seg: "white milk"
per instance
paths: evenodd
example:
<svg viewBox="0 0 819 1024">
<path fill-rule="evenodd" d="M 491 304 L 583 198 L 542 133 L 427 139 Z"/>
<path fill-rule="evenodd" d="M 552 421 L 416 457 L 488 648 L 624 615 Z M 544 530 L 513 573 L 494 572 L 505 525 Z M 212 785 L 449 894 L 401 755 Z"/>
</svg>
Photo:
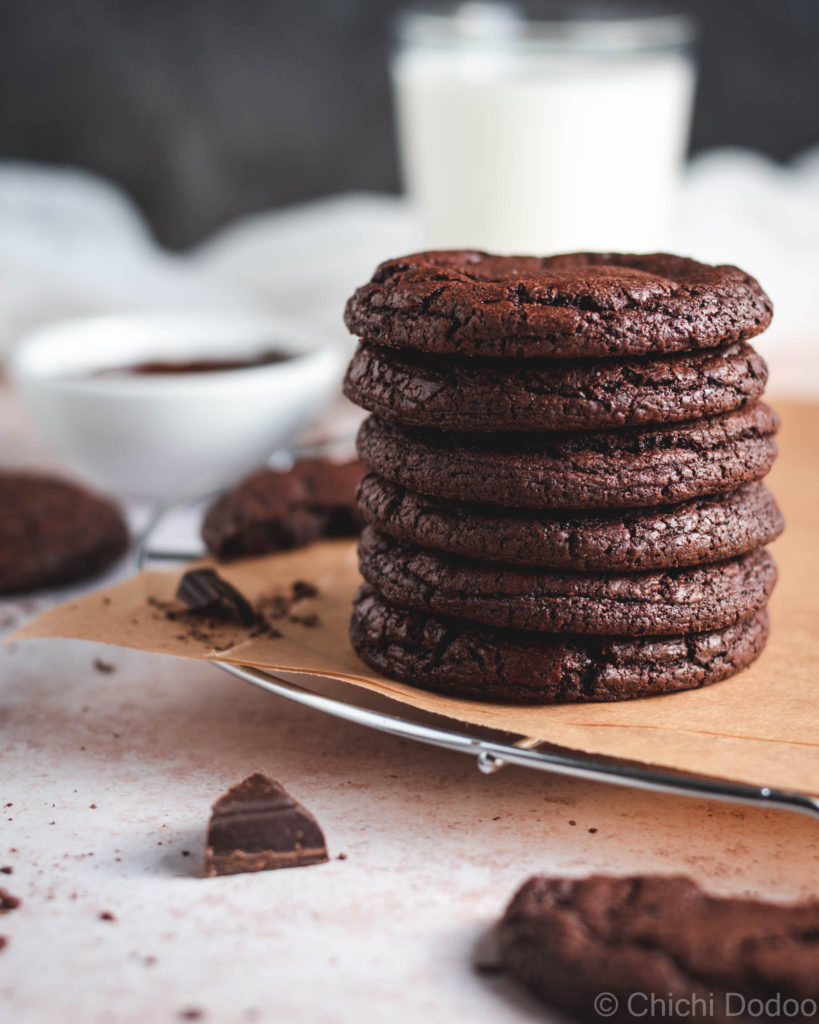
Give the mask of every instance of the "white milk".
<svg viewBox="0 0 819 1024">
<path fill-rule="evenodd" d="M 651 251 L 663 247 L 678 174 L 686 147 L 694 83 L 694 64 L 681 45 L 623 48 L 621 35 L 616 50 L 594 45 L 594 23 L 583 25 L 583 44 L 509 37 L 510 22 L 502 22 L 488 38 L 448 39 L 442 44 L 416 40 L 406 41 L 392 63 L 402 158 L 407 187 L 421 217 L 426 244 L 437 247 L 476 247 L 492 251 L 545 253 L 576 250 Z"/>
</svg>

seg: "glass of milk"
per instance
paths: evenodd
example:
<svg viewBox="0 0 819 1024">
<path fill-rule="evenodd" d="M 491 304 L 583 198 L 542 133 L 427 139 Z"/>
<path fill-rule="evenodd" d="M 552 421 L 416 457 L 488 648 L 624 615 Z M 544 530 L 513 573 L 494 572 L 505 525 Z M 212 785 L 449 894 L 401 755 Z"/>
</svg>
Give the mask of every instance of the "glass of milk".
<svg viewBox="0 0 819 1024">
<path fill-rule="evenodd" d="M 506 4 L 470 2 L 444 13 L 408 11 L 400 18 L 392 71 L 400 148 L 406 186 L 420 216 L 425 242 L 430 247 L 472 247 L 496 252 L 651 251 L 664 247 L 678 176 L 686 149 L 695 79 L 692 22 L 678 15 L 549 21 L 528 20 L 520 8 Z"/>
</svg>

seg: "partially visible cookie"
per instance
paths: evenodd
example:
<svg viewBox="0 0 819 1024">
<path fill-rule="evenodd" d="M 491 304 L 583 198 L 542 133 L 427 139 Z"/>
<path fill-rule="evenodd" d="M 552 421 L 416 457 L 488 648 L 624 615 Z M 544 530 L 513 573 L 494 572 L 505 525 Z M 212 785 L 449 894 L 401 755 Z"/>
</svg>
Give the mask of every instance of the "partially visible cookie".
<svg viewBox="0 0 819 1024">
<path fill-rule="evenodd" d="M 400 427 L 370 415 L 361 426 L 357 442 L 360 457 L 369 468 L 393 483 L 436 497 L 500 505 L 509 508 L 623 508 L 670 504 L 704 495 L 727 492 L 767 475 L 777 452 L 774 436 L 779 424 L 775 412 L 759 401 L 750 406 L 721 416 L 679 424 L 594 432 L 558 434 L 460 434 Z"/>
<path fill-rule="evenodd" d="M 405 425 L 460 431 L 510 431 L 583 430 L 680 421 L 716 415 L 743 407 L 763 394 L 768 372 L 763 359 L 746 343 L 738 342 L 723 348 L 661 356 L 595 360 L 517 360 L 433 355 L 410 349 L 395 350 L 367 344 L 359 345 L 347 372 L 343 391 L 353 402 L 385 419 Z"/>
<path fill-rule="evenodd" d="M 510 565 L 560 569 L 620 571 L 680 567 L 724 560 L 770 543 L 781 533 L 785 522 L 773 497 L 763 482 L 751 483 L 725 495 L 696 498 L 680 504 L 658 508 L 593 512 L 556 512 L 517 510 L 439 499 L 412 491 L 370 473 L 363 478 L 358 489 L 358 508 L 367 522 L 395 539 L 460 556 Z"/>
<path fill-rule="evenodd" d="M 624 573 L 578 573 L 544 569 L 528 570 L 469 560 L 399 542 L 367 526 L 358 545 L 361 575 L 392 605 L 504 628 L 560 633 L 631 636 L 686 634 L 718 629 L 750 616 L 766 606 L 776 581 L 776 567 L 766 549 L 758 549 L 732 560 L 696 567 Z"/>
<path fill-rule="evenodd" d="M 687 351 L 746 340 L 762 332 L 770 324 L 772 304 L 755 279 L 734 266 L 712 266 L 669 254 L 648 255 L 580 253 L 546 257 L 496 256 L 474 251 L 432 251 L 386 261 L 378 267 L 371 281 L 357 290 L 347 304 L 345 320 L 350 332 L 373 344 L 453 354 L 520 357 L 538 356 L 572 358 Z"/>
<path fill-rule="evenodd" d="M 121 513 L 114 503 L 66 480 L 40 474 L 6 471 L 0 473 L 0 593 L 20 593 L 78 581 L 97 574 L 109 566 L 126 552 L 129 541 L 128 530 Z"/>
<path fill-rule="evenodd" d="M 360 531 L 362 521 L 356 508 L 355 491 L 363 471 L 363 465 L 356 461 L 342 463 L 317 458 L 300 460 L 288 471 L 262 469 L 248 477 L 214 503 L 205 515 L 202 528 L 202 536 L 210 552 L 221 559 L 261 554 L 304 546 L 323 536 L 354 536 Z"/>
<path fill-rule="evenodd" d="M 581 1020 L 631 1022 L 635 1020 L 712 1021 L 721 1024 L 785 1018 L 805 1021 L 813 1018 L 819 997 L 819 901 L 789 905 L 738 898 L 721 898 L 708 895 L 691 880 L 681 876 L 594 877 L 578 880 L 535 876 L 525 883 L 512 900 L 497 931 L 504 970 L 551 1005 Z"/>
<path fill-rule="evenodd" d="M 674 637 L 619 638 L 554 635 L 500 629 L 391 606 L 370 584 L 364 584 L 356 595 L 350 631 L 352 646 L 362 660 L 378 671 L 411 686 L 456 697 L 493 702 L 544 704 L 563 702 L 618 701 L 695 688 L 727 678 L 749 665 L 762 652 L 768 637 L 768 616 L 764 610 L 741 622 L 713 632 Z"/>
</svg>

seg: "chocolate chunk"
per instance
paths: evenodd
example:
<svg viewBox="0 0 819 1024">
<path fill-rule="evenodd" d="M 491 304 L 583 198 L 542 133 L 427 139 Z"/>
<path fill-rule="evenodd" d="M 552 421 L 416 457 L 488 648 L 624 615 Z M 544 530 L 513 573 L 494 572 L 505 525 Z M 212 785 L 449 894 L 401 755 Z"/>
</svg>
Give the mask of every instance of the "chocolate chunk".
<svg viewBox="0 0 819 1024">
<path fill-rule="evenodd" d="M 4 888 L 0 888 L 0 914 L 8 912 L 19 907 L 21 902 L 20 899 L 12 895 L 6 890 Z"/>
<path fill-rule="evenodd" d="M 256 614 L 247 599 L 235 588 L 212 569 L 195 569 L 185 573 L 180 582 L 176 595 L 177 600 L 184 604 L 188 611 L 235 622 L 245 626 L 253 625 L 256 621 Z"/>
<path fill-rule="evenodd" d="M 286 792 L 280 784 L 259 773 L 254 773 L 222 796 L 214 805 L 209 827 L 205 859 L 205 877 L 225 875 L 315 864 L 327 861 L 328 857 L 324 836 L 315 818 Z"/>
</svg>

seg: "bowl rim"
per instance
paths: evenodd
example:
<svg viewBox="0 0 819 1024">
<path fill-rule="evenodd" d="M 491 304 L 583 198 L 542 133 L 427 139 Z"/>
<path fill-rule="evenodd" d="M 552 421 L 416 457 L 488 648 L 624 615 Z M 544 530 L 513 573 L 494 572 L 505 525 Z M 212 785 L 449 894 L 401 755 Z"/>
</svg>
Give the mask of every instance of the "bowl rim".
<svg viewBox="0 0 819 1024">
<path fill-rule="evenodd" d="M 342 361 L 341 347 L 319 328 L 272 313 L 245 310 L 216 312 L 176 311 L 127 312 L 68 318 L 38 326 L 22 336 L 9 357 L 8 372 L 16 387 L 38 386 L 68 393 L 140 398 L 180 397 L 185 394 L 204 394 L 215 391 L 253 389 L 262 384 L 293 382 L 326 361 Z M 94 371 L 157 358 L 204 358 L 220 355 L 228 357 L 237 355 L 236 332 L 245 336 L 237 350 L 248 355 L 281 348 L 290 357 L 280 362 L 219 371 L 147 375 L 95 376 Z M 101 350 L 101 337 L 107 332 L 116 332 L 127 344 L 113 347 L 114 358 L 96 358 Z M 63 362 L 49 358 L 68 350 L 76 356 Z"/>
</svg>

